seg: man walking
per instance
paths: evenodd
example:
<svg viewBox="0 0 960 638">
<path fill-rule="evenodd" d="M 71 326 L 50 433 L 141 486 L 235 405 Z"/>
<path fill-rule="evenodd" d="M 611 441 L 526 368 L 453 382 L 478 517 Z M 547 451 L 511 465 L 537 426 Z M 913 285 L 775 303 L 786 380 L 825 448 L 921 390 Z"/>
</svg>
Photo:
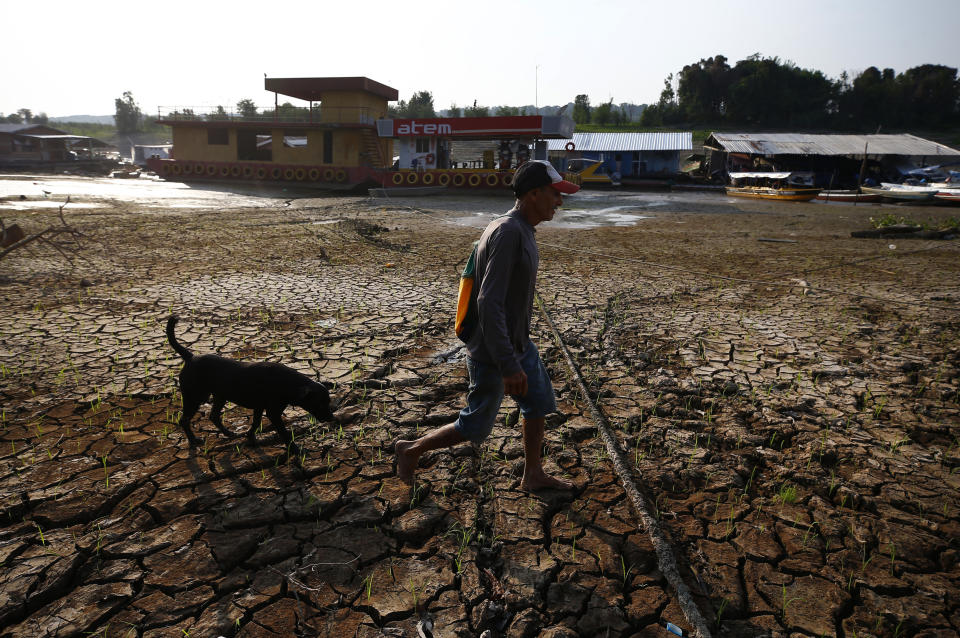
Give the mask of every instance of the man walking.
<svg viewBox="0 0 960 638">
<path fill-rule="evenodd" d="M 483 232 L 476 253 L 476 278 L 479 324 L 466 344 L 469 381 L 467 404 L 455 422 L 441 427 L 414 441 L 398 440 L 395 445 L 398 478 L 412 485 L 420 456 L 427 451 L 449 447 L 467 441 L 480 443 L 490 434 L 505 393 L 517 401 L 523 416 L 522 432 L 525 463 L 521 487 L 528 491 L 544 489 L 572 489 L 572 482 L 547 475 L 543 469 L 541 454 L 546 415 L 556 410 L 553 388 L 545 367 L 529 335 L 539 257 L 534 233 L 536 224 L 551 220 L 562 201 L 562 195 L 576 192 L 580 187 L 564 180 L 547 161 L 529 161 L 516 170 L 511 186 L 516 196 L 514 209 L 492 221 Z"/>
</svg>

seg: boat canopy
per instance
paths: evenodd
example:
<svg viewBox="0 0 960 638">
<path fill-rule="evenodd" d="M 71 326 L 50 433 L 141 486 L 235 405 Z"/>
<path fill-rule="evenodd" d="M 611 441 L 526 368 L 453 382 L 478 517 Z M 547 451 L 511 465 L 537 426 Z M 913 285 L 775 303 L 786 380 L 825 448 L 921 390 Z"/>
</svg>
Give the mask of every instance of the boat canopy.
<svg viewBox="0 0 960 638">
<path fill-rule="evenodd" d="M 732 172 L 728 174 L 733 179 L 754 178 L 786 179 L 793 174 L 790 172 Z"/>
</svg>

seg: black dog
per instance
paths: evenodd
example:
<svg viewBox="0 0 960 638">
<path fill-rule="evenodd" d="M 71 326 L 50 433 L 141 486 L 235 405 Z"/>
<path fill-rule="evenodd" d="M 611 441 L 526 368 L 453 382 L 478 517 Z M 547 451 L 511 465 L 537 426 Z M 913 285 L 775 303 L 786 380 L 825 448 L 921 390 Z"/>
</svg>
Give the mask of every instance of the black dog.
<svg viewBox="0 0 960 638">
<path fill-rule="evenodd" d="M 244 363 L 211 354 L 196 356 L 176 341 L 174 327 L 179 319 L 175 316 L 170 316 L 165 327 L 170 346 L 186 361 L 179 375 L 184 410 L 179 423 L 191 444 L 200 443 L 188 425 L 200 406 L 213 394 L 210 419 L 223 434 L 233 436 L 222 424 L 221 413 L 227 401 L 254 410 L 253 420 L 247 435 L 250 442 L 256 444 L 255 433 L 260 426 L 262 415 L 266 413 L 281 440 L 288 442 L 292 439 L 282 420 L 282 413 L 287 405 L 300 406 L 320 421 L 331 421 L 334 417 L 330 410 L 330 397 L 327 388 L 291 368 L 275 362 Z"/>
</svg>

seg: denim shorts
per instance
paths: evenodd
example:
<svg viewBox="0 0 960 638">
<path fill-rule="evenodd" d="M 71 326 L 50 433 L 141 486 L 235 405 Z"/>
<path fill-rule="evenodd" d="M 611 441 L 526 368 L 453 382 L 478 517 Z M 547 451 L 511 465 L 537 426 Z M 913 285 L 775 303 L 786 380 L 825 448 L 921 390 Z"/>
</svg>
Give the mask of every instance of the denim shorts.
<svg viewBox="0 0 960 638">
<path fill-rule="evenodd" d="M 480 443 L 488 436 L 492 430 L 504 396 L 504 387 L 502 374 L 495 365 L 481 362 L 467 357 L 469 384 L 467 396 L 467 406 L 460 411 L 455 427 L 464 438 L 475 443 Z M 539 418 L 556 411 L 556 404 L 551 381 L 535 345 L 530 341 L 520 361 L 521 367 L 527 376 L 528 390 L 524 397 L 513 396 L 524 418 Z"/>
</svg>

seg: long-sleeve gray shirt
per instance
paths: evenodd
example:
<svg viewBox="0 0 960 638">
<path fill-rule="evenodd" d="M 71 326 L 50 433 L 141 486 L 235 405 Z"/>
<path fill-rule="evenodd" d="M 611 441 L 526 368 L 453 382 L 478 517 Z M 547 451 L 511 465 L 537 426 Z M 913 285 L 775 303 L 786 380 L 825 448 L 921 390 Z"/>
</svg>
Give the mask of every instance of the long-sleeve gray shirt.
<svg viewBox="0 0 960 638">
<path fill-rule="evenodd" d="M 539 256 L 533 228 L 516 208 L 492 221 L 483 232 L 477 249 L 475 282 L 478 292 L 479 329 L 475 331 L 466 345 L 469 356 L 475 360 L 496 365 L 504 377 L 522 370 L 519 361 L 528 344 Z"/>
</svg>

